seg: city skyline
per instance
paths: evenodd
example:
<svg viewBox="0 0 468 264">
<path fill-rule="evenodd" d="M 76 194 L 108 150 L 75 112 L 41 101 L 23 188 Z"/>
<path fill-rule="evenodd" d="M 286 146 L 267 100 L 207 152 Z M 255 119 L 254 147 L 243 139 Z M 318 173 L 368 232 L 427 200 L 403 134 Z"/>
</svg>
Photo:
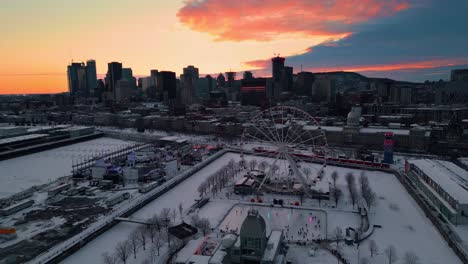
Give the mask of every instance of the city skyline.
<svg viewBox="0 0 468 264">
<path fill-rule="evenodd" d="M 357 1 L 317 1 L 313 3 L 299 0 L 283 1 L 225 1 L 217 0 L 195 1 L 157 1 L 141 0 L 129 2 L 101 1 L 97 3 L 88 0 L 77 3 L 65 3 L 56 0 L 34 1 L 14 1 L 6 0 L 0 14 L 0 32 L 6 39 L 0 43 L 0 52 L 4 58 L 0 65 L 0 94 L 7 94 L 64 92 L 68 90 L 66 67 L 71 61 L 80 62 L 90 59 L 96 60 L 98 77 L 106 74 L 107 62 L 120 61 L 126 67 L 132 68 L 135 76 L 148 76 L 151 69 L 175 71 L 178 76 L 186 65 L 195 65 L 203 73 L 252 70 L 255 76 L 271 76 L 271 58 L 276 52 L 287 58 L 288 65 L 293 66 L 295 74 L 301 70 L 314 72 L 329 71 L 355 71 L 371 77 L 387 77 L 400 80 L 416 81 L 448 79 L 450 69 L 467 67 L 468 63 L 467 34 L 461 34 L 468 19 L 462 13 L 468 6 L 464 1 L 377 0 Z"/>
</svg>

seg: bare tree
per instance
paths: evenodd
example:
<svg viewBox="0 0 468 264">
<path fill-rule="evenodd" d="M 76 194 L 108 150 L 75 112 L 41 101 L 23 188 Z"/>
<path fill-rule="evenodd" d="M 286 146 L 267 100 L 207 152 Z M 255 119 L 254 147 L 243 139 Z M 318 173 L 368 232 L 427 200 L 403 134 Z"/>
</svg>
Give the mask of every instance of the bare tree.
<svg viewBox="0 0 468 264">
<path fill-rule="evenodd" d="M 175 223 L 176 221 L 177 216 L 177 212 L 175 208 L 174 207 L 171 213 L 171 214 L 173 221 L 171 222 Z"/>
<path fill-rule="evenodd" d="M 257 160 L 255 159 L 251 159 L 253 160 L 250 160 L 248 164 L 250 169 L 250 170 L 254 170 L 255 169 L 257 165 Z"/>
<path fill-rule="evenodd" d="M 335 207 L 339 206 L 338 205 L 339 200 L 340 200 L 343 195 L 342 191 L 340 189 L 336 188 L 333 192 L 335 200 Z"/>
<path fill-rule="evenodd" d="M 203 181 L 198 187 L 197 190 L 199 192 L 199 196 L 202 197 L 204 196 L 206 188 L 205 189 L 205 185 Z"/>
<path fill-rule="evenodd" d="M 369 250 L 371 255 L 371 259 L 372 258 L 377 254 L 379 249 L 378 250 L 378 246 L 377 243 L 373 240 L 371 240 L 369 244 Z"/>
<path fill-rule="evenodd" d="M 154 246 L 157 250 L 157 256 L 161 255 L 160 254 L 160 248 L 162 247 L 163 243 L 163 237 L 160 235 L 156 236 L 155 239 Z"/>
<path fill-rule="evenodd" d="M 265 170 L 267 166 L 267 162 L 266 161 L 262 161 L 259 163 L 259 167 L 258 165 L 259 170 L 264 171 L 265 171 Z"/>
<path fill-rule="evenodd" d="M 205 237 L 207 233 L 211 230 L 210 225 L 209 219 L 207 218 L 203 218 L 201 219 L 200 219 L 198 227 L 202 232 Z"/>
<path fill-rule="evenodd" d="M 145 228 L 144 229 L 145 231 L 149 238 L 150 238 L 152 244 L 153 242 L 154 244 L 154 237 L 156 236 L 157 230 L 156 226 L 154 225 L 149 225 Z"/>
<path fill-rule="evenodd" d="M 138 234 L 138 238 L 139 242 L 143 249 L 144 250 L 146 250 L 146 243 L 147 235 L 146 237 L 147 232 L 146 229 L 148 228 L 141 226 L 143 227 L 138 228 L 137 230 Z"/>
<path fill-rule="evenodd" d="M 406 252 L 403 258 L 403 260 L 402 264 L 418 264 L 420 263 L 419 258 L 415 253 L 410 251 L 411 252 Z"/>
<path fill-rule="evenodd" d="M 367 206 L 368 210 L 370 210 L 373 205 L 377 202 L 377 196 L 375 192 L 369 187 L 367 187 L 362 194 L 362 196 Z"/>
<path fill-rule="evenodd" d="M 152 225 L 159 234 L 163 225 L 162 217 L 156 214 L 150 220 L 151 227 Z"/>
<path fill-rule="evenodd" d="M 166 222 L 170 222 L 171 216 L 171 209 L 169 208 L 163 208 L 161 212 L 160 211 L 160 216 L 161 220 Z"/>
<path fill-rule="evenodd" d="M 359 181 L 361 187 L 361 191 L 362 190 L 366 188 L 369 187 L 369 180 L 368 178 L 364 173 L 363 171 L 360 176 Z"/>
<path fill-rule="evenodd" d="M 140 246 L 139 239 L 139 235 L 137 230 L 134 230 L 129 236 L 128 242 L 129 240 L 131 247 L 131 249 L 134 255 L 134 259 L 136 259 L 136 255 L 138 250 Z"/>
<path fill-rule="evenodd" d="M 197 226 L 200 219 L 199 215 L 196 213 L 195 213 L 191 215 L 190 218 L 190 223 L 195 226 Z"/>
<path fill-rule="evenodd" d="M 119 260 L 124 264 L 126 264 L 128 258 L 129 258 L 131 251 L 131 246 L 129 241 L 128 240 L 124 240 L 126 241 L 119 242 L 116 247 L 116 255 Z"/>
<path fill-rule="evenodd" d="M 391 264 L 395 263 L 398 259 L 396 248 L 392 245 L 389 245 L 385 250 L 385 254 L 388 260 L 388 263 Z"/>
<path fill-rule="evenodd" d="M 303 170 L 303 172 L 306 177 L 307 181 L 309 180 L 311 173 L 311 169 L 309 167 L 305 167 Z"/>
<path fill-rule="evenodd" d="M 345 177 L 350 195 L 351 201 L 354 209 L 354 207 L 356 202 L 358 198 L 358 193 L 356 187 L 355 178 L 353 174 L 352 173 L 348 173 Z"/>
<path fill-rule="evenodd" d="M 182 203 L 179 203 L 179 204 L 178 208 L 180 217 L 182 218 L 183 214 L 183 207 Z"/>
<path fill-rule="evenodd" d="M 365 258 L 360 259 L 360 263 L 358 264 L 371 264 L 370 260 L 368 258 L 364 257 Z"/>
<path fill-rule="evenodd" d="M 157 248 L 156 244 L 152 244 L 150 248 L 150 252 L 149 259 L 151 264 L 156 263 L 157 261 L 157 256 L 159 256 L 158 252 L 158 248 Z"/>
<path fill-rule="evenodd" d="M 341 227 L 337 226 L 334 231 L 334 238 L 336 239 L 337 247 L 340 241 L 343 237 L 343 231 Z"/>
<path fill-rule="evenodd" d="M 270 168 L 270 170 L 273 176 L 274 175 L 275 175 L 278 170 L 279 170 L 279 166 L 275 164 L 273 164 Z"/>
<path fill-rule="evenodd" d="M 117 264 L 118 260 L 118 258 L 114 255 L 112 255 L 107 252 L 106 251 L 103 255 L 102 253 L 103 263 L 106 264 Z"/>
<path fill-rule="evenodd" d="M 331 177 L 333 181 L 334 190 L 335 188 L 336 190 L 336 183 L 338 179 L 339 175 L 338 175 L 337 171 L 333 171 L 331 175 Z"/>
</svg>

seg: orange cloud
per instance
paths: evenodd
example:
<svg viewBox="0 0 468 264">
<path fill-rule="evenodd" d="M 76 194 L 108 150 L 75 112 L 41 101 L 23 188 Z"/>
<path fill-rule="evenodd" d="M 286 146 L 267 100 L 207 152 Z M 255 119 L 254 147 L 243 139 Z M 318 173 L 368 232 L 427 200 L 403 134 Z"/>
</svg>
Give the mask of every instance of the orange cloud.
<svg viewBox="0 0 468 264">
<path fill-rule="evenodd" d="M 177 13 L 179 20 L 191 29 L 196 31 L 209 33 L 214 36 L 216 40 L 223 41 L 227 40 L 234 41 L 254 40 L 265 41 L 294 34 L 310 36 L 327 36 L 337 38 L 344 33 L 348 33 L 350 25 L 366 21 L 373 18 L 387 16 L 408 8 L 410 4 L 405 0 L 338 0 L 334 1 L 322 0 L 311 1 L 307 0 L 266 0 L 262 1 L 254 0 L 193 0 L 187 2 Z"/>
</svg>

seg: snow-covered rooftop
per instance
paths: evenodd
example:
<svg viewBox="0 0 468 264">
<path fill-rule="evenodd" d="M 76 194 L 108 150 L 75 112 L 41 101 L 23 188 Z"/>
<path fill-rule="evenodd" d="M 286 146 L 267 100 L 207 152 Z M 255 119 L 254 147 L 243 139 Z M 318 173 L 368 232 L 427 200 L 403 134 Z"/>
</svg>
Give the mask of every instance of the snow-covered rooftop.
<svg viewBox="0 0 468 264">
<path fill-rule="evenodd" d="M 165 141 L 170 141 L 178 143 L 183 143 L 187 141 L 187 139 L 176 136 L 168 136 L 160 138 L 160 140 Z"/>
<path fill-rule="evenodd" d="M 439 160 L 420 159 L 418 160 L 408 160 L 409 163 L 413 164 L 426 174 L 429 178 L 437 184 L 446 192 L 452 196 L 457 201 L 462 204 L 468 204 L 468 172 L 451 162 Z"/>
<path fill-rule="evenodd" d="M 315 126 L 309 125 L 311 126 L 304 126 L 304 129 L 307 130 L 317 130 L 319 128 L 326 131 L 335 131 L 339 132 L 343 131 L 343 127 L 333 126 L 323 126 L 317 127 L 319 126 Z"/>
<path fill-rule="evenodd" d="M 392 132 L 396 135 L 409 135 L 410 131 L 405 129 L 383 128 L 385 127 L 372 127 L 368 128 L 361 128 L 360 131 L 362 133 L 379 133 Z"/>
</svg>

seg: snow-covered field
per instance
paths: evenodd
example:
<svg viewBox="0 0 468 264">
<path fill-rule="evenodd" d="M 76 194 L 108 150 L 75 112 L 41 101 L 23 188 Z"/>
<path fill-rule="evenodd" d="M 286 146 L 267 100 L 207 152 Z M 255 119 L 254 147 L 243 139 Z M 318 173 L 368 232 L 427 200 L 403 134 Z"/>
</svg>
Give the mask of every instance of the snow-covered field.
<svg viewBox="0 0 468 264">
<path fill-rule="evenodd" d="M 370 238 L 362 243 L 359 252 L 361 257 L 369 257 L 369 240 L 375 240 L 379 248 L 378 255 L 373 258 L 373 263 L 387 263 L 384 252 L 386 247 L 393 244 L 401 260 L 405 252 L 412 251 L 419 257 L 421 263 L 434 264 L 457 264 L 461 262 L 449 247 L 415 202 L 405 190 L 394 175 L 381 172 L 365 171 L 371 186 L 378 196 L 377 203 L 371 210 L 370 220 L 372 224 L 382 225 L 382 229 L 378 227 Z M 177 208 L 180 202 L 186 210 L 198 196 L 197 188 L 205 179 L 231 159 L 240 160 L 239 154 L 228 153 L 221 157 L 139 211 L 130 217 L 137 218 L 148 218 L 164 208 Z M 126 239 L 138 225 L 127 223 L 120 223 L 91 242 L 79 251 L 66 259 L 63 263 L 101 263 L 103 252 L 113 252 L 117 243 Z M 322 203 L 321 208 L 328 210 L 328 235 L 332 234 L 333 230 L 336 226 L 341 226 L 343 230 L 349 226 L 356 226 L 359 222 L 359 218 L 350 213 L 352 209 L 345 181 L 345 175 L 350 172 L 356 176 L 357 180 L 362 171 L 358 170 L 338 167 L 329 166 L 325 167 L 325 179 L 329 179 L 332 172 L 335 171 L 340 175 L 336 185 L 344 192 L 344 198 L 339 202 L 337 210 L 330 208 L 335 202 Z M 225 221 L 230 221 L 229 227 L 239 224 L 244 216 L 235 215 L 241 210 L 243 215 L 247 208 L 231 208 L 237 201 L 233 200 L 224 202 L 217 201 L 211 202 L 200 210 L 200 216 L 209 216 L 212 228 L 222 221 L 229 210 L 231 210 Z M 355 247 L 345 247 L 344 251 L 353 264 L 357 262 Z M 301 164 L 301 168 L 310 167 L 313 174 L 322 168 L 320 164 Z M 278 228 L 288 225 L 286 213 L 277 224 Z M 275 217 L 276 211 L 272 208 L 263 212 L 268 223 L 268 212 L 270 212 L 270 218 Z M 301 215 L 297 209 L 295 219 L 303 219 L 304 225 L 308 220 L 306 215 Z M 315 201 L 309 201 L 302 204 L 306 206 L 319 206 Z M 259 157 L 245 156 L 247 160 L 254 158 L 258 161 L 269 160 Z M 141 263 L 145 258 L 139 258 L 134 263 Z M 223 228 L 224 221 L 218 227 Z M 288 212 L 283 210 L 282 214 Z"/>
<path fill-rule="evenodd" d="M 133 142 L 110 138 L 100 138 L 92 140 L 70 145 L 28 155 L 6 160 L 0 162 L 0 178 L 2 183 L 0 185 L 0 198 L 6 197 L 26 189 L 35 185 L 39 185 L 44 184 L 71 173 L 72 162 L 85 159 L 94 155 L 98 155 L 105 151 L 112 151 L 136 142 Z"/>
<path fill-rule="evenodd" d="M 406 191 L 395 176 L 387 173 L 367 171 L 365 173 L 369 179 L 370 185 L 377 194 L 378 198 L 377 205 L 371 208 L 370 219 L 371 224 L 381 225 L 383 228 L 377 228 L 372 236 L 361 244 L 360 257 L 370 257 L 369 246 L 370 240 L 375 240 L 379 248 L 379 254 L 372 263 L 384 263 L 385 257 L 383 253 L 385 249 L 390 245 L 394 245 L 400 258 L 406 251 L 413 251 L 420 259 L 422 263 L 437 264 L 451 263 L 456 264 L 461 262 L 448 245 L 417 204 Z M 350 169 L 328 166 L 325 170 L 325 174 L 329 177 L 333 171 L 337 171 L 340 177 L 337 184 L 345 193 L 345 197 L 349 197 L 346 187 L 345 178 L 345 174 L 349 172 L 353 172 L 355 176 L 359 176 L 362 171 Z"/>
</svg>

